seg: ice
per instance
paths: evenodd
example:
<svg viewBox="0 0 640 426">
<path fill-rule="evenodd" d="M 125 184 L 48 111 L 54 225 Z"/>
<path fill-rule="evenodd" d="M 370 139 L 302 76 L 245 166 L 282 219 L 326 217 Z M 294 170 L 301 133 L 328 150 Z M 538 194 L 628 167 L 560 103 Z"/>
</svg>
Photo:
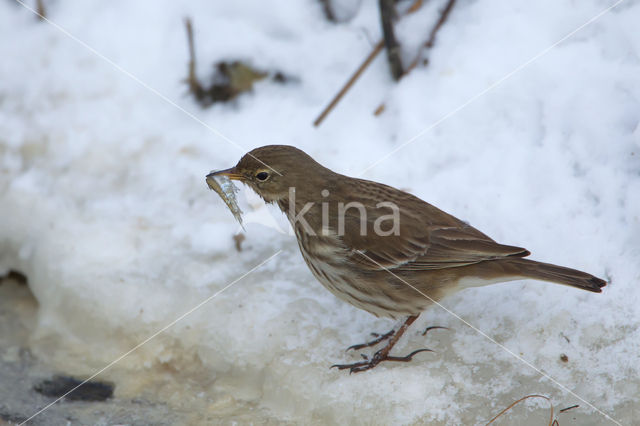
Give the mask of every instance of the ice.
<svg viewBox="0 0 640 426">
<path fill-rule="evenodd" d="M 224 202 L 240 225 L 242 225 L 242 211 L 238 206 L 235 193 L 239 190 L 228 177 L 222 175 L 214 176 L 215 172 L 211 172 L 206 178 L 206 182 L 210 189 L 214 190 Z"/>
<path fill-rule="evenodd" d="M 408 364 L 382 365 L 370 372 L 350 376 L 328 366 L 360 359 L 343 350 L 395 325 L 342 303 L 325 290 L 307 270 L 284 220 L 275 208 L 259 206 L 243 187 L 237 197 L 245 212 L 246 238 L 238 252 L 232 239 L 239 226 L 203 181 L 209 170 L 232 167 L 250 149 L 272 143 L 294 144 L 336 172 L 372 179 L 404 189 L 468 222 L 502 243 L 527 247 L 534 259 L 579 268 L 612 281 L 599 295 L 539 282 L 523 281 L 467 290 L 441 302 L 444 306 L 621 423 L 633 425 L 640 388 L 638 358 L 640 299 L 640 62 L 640 3 L 627 0 L 503 81 L 507 75 L 598 14 L 614 1 L 458 2 L 428 55 L 429 63 L 395 84 L 382 54 L 318 129 L 310 123 L 381 38 L 376 3 L 346 1 L 341 10 L 354 10 L 352 19 L 336 24 L 326 21 L 320 2 L 256 1 L 226 2 L 45 2 L 49 19 L 114 63 L 107 61 L 14 2 L 0 2 L 0 273 L 23 271 L 37 302 L 37 316 L 27 344 L 36 357 L 54 370 L 79 377 L 90 376 L 231 283 L 240 280 L 97 377 L 114 382 L 117 401 L 149 400 L 179 414 L 181 423 L 226 422 L 268 422 L 366 424 L 482 424 L 516 399 L 535 392 L 549 396 L 558 408 L 581 404 L 568 415 L 585 425 L 609 424 L 599 413 L 440 308 L 429 309 L 394 349 L 399 354 L 423 347 L 434 349 Z M 265 80 L 231 103 L 202 109 L 186 93 L 187 49 L 182 17 L 193 17 L 199 76 L 206 80 L 216 60 L 246 60 L 260 69 L 278 70 L 297 79 L 284 85 Z M 439 7 L 431 5 L 398 26 L 408 49 L 418 46 Z M 547 416 L 546 405 L 532 402 L 509 417 L 516 424 L 537 424 Z M 43 406 L 35 402 L 19 412 L 27 417 Z M 452 328 L 419 335 L 428 324 Z M 377 118 L 372 112 L 383 101 L 387 109 Z M 244 277 L 247 272 L 280 251 L 274 259 Z"/>
</svg>

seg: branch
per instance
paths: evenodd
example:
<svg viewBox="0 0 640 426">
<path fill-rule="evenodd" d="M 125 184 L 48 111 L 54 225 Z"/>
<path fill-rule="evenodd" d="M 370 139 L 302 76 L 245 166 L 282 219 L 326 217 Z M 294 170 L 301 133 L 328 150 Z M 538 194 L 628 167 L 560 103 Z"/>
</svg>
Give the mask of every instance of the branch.
<svg viewBox="0 0 640 426">
<path fill-rule="evenodd" d="M 37 0 L 36 5 L 36 13 L 38 17 L 38 19 L 42 21 L 46 19 L 46 8 L 45 8 L 43 0 Z"/>
<path fill-rule="evenodd" d="M 554 420 L 554 409 L 552 401 L 547 396 L 535 394 L 531 394 L 517 400 L 504 409 L 497 415 L 490 420 L 485 426 L 491 425 L 497 419 L 517 405 L 523 401 L 530 398 L 540 398 L 544 399 L 548 401 L 550 406 L 550 418 L 547 426 L 554 426 L 557 422 L 557 420 Z"/>
<path fill-rule="evenodd" d="M 315 127 L 319 126 L 336 105 L 365 70 L 381 51 L 384 46 L 384 40 L 380 40 L 375 46 L 372 51 L 340 90 L 334 97 L 327 107 L 323 110 L 313 123 Z M 415 0 L 403 15 L 408 15 L 418 10 L 423 4 L 423 0 Z"/>
<path fill-rule="evenodd" d="M 337 22 L 337 20 L 331 4 L 331 0 L 319 0 L 322 4 L 323 10 L 328 20 L 332 22 Z"/>
<path fill-rule="evenodd" d="M 423 48 L 429 49 L 434 46 L 437 34 L 440 29 L 448 18 L 456 0 L 449 0 L 444 9 L 440 13 L 440 17 L 432 29 L 428 39 L 423 45 Z M 417 55 L 404 72 L 401 77 L 403 77 L 410 73 L 419 64 L 422 57 L 422 51 L 419 51 Z M 384 111 L 385 107 L 384 103 L 381 103 L 374 111 L 374 115 L 378 116 Z"/>
<path fill-rule="evenodd" d="M 455 3 L 455 0 L 449 0 L 446 6 L 441 12 L 440 18 L 436 24 L 433 28 L 430 34 L 429 38 L 425 44 L 425 47 L 429 48 L 433 47 L 437 33 L 441 27 L 446 21 Z"/>
<path fill-rule="evenodd" d="M 200 102 L 205 96 L 205 91 L 198 79 L 195 71 L 196 67 L 196 59 L 193 32 L 191 18 L 187 17 L 184 20 L 187 34 L 189 54 L 188 71 L 187 84 L 188 82 L 189 90 Z"/>
<path fill-rule="evenodd" d="M 400 55 L 400 47 L 394 33 L 393 21 L 396 17 L 396 14 L 394 0 L 379 0 L 379 5 L 383 36 L 392 77 L 397 81 L 403 76 L 403 70 Z"/>
<path fill-rule="evenodd" d="M 381 39 L 364 61 L 335 96 L 328 106 L 326 107 L 314 122 L 314 126 L 319 126 L 326 117 L 351 87 L 364 71 L 380 52 L 384 46 L 384 43 Z"/>
</svg>

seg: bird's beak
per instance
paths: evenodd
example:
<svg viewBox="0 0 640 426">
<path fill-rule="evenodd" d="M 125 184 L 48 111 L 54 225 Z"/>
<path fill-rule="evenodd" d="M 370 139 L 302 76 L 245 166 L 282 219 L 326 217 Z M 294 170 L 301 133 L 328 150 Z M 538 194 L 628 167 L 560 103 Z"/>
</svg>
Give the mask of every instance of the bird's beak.
<svg viewBox="0 0 640 426">
<path fill-rule="evenodd" d="M 231 180 L 238 180 L 242 181 L 244 178 L 244 176 L 236 172 L 235 167 L 218 171 L 213 171 L 208 174 L 207 177 L 224 176 L 228 177 Z"/>
</svg>

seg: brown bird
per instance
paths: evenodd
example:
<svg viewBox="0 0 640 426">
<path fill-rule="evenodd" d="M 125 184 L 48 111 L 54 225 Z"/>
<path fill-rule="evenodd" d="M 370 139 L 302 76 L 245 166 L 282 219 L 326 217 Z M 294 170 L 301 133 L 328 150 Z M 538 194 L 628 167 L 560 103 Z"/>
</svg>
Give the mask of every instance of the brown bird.
<svg viewBox="0 0 640 426">
<path fill-rule="evenodd" d="M 399 329 L 382 335 L 370 342 L 350 347 L 356 349 L 374 345 L 386 339 L 389 343 L 365 361 L 334 366 L 356 372 L 370 369 L 383 361 L 410 361 L 417 350 L 403 358 L 389 355 L 392 348 L 406 330 L 431 303 L 465 288 L 523 279 L 532 279 L 567 285 L 598 293 L 607 282 L 590 274 L 565 267 L 524 259 L 530 252 L 523 248 L 500 244 L 468 224 L 408 193 L 383 184 L 342 175 L 325 168 L 304 152 L 292 146 L 272 145 L 258 148 L 243 156 L 235 167 L 213 173 L 208 176 L 223 175 L 248 185 L 267 202 L 277 204 L 288 217 L 295 232 L 302 255 L 315 277 L 337 297 L 379 317 L 406 318 Z"/>
</svg>

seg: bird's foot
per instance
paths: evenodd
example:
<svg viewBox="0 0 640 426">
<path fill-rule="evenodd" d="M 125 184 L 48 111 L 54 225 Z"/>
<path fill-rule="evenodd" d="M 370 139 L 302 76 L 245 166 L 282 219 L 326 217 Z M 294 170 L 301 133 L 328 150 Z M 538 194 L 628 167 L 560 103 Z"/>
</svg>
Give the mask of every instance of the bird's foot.
<svg viewBox="0 0 640 426">
<path fill-rule="evenodd" d="M 439 329 L 450 330 L 449 328 L 441 326 L 429 326 L 431 327 L 427 327 L 422 334 L 423 336 L 427 335 L 427 334 L 430 330 Z"/>
<path fill-rule="evenodd" d="M 374 346 L 379 343 L 390 338 L 395 334 L 395 330 L 393 329 L 387 333 L 381 335 L 377 333 L 371 333 L 372 336 L 377 337 L 373 340 L 365 343 L 353 345 L 347 348 L 345 351 L 353 350 L 357 350 L 362 348 Z"/>
<path fill-rule="evenodd" d="M 340 370 L 349 369 L 350 374 L 365 371 L 373 368 L 383 361 L 410 362 L 412 360 L 413 356 L 421 352 L 433 352 L 432 350 L 425 348 L 416 350 L 403 357 L 392 356 L 388 355 L 388 351 L 385 351 L 386 347 L 375 353 L 373 357 L 370 360 L 366 355 L 362 354 L 364 361 L 348 364 L 335 364 L 330 367 L 333 368 L 337 368 Z"/>
</svg>

